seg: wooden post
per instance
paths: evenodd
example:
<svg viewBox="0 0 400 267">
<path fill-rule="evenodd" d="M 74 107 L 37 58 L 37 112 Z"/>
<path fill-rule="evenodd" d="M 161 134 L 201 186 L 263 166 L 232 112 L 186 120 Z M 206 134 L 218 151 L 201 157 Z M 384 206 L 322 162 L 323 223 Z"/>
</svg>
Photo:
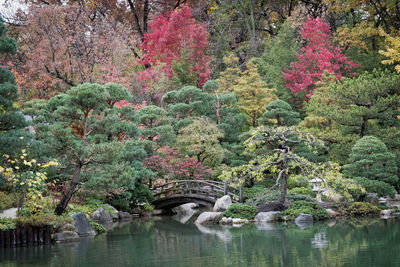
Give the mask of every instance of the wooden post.
<svg viewBox="0 0 400 267">
<path fill-rule="evenodd" d="M 28 226 L 27 229 L 27 244 L 29 245 L 33 245 L 34 239 L 33 231 L 32 226 Z"/>
<path fill-rule="evenodd" d="M 50 244 L 51 240 L 51 226 L 49 225 L 45 225 L 44 227 L 43 238 L 44 244 Z"/>
<path fill-rule="evenodd" d="M 242 203 L 243 201 L 243 184 L 240 185 L 239 196 L 239 202 Z"/>
<path fill-rule="evenodd" d="M 224 195 L 228 195 L 229 191 L 228 193 L 228 183 L 226 180 L 224 183 Z"/>
<path fill-rule="evenodd" d="M 22 246 L 26 245 L 27 241 L 27 236 L 26 238 L 27 233 L 26 228 L 21 228 L 21 244 Z"/>
</svg>

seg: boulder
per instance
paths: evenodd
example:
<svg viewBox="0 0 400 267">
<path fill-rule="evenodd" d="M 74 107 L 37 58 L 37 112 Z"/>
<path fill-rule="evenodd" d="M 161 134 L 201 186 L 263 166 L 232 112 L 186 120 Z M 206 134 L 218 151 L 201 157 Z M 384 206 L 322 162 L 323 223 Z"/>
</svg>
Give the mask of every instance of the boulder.
<svg viewBox="0 0 400 267">
<path fill-rule="evenodd" d="M 180 215 L 187 215 L 192 214 L 196 212 L 195 207 L 196 209 L 199 205 L 196 203 L 187 203 L 173 208 L 172 211 L 177 214 Z"/>
<path fill-rule="evenodd" d="M 223 217 L 219 222 L 219 224 L 228 225 L 232 224 L 233 222 L 232 218 Z"/>
<path fill-rule="evenodd" d="M 1 214 L 0 212 L 0 217 L 15 218 L 17 218 L 17 208 L 11 208 L 4 210 Z"/>
<path fill-rule="evenodd" d="M 74 220 L 74 225 L 78 232 L 79 236 L 92 236 L 96 235 L 95 231 L 94 231 L 84 213 L 80 212 L 79 212 L 77 213 L 76 213 L 71 216 Z"/>
<path fill-rule="evenodd" d="M 107 208 L 111 210 L 111 212 L 109 212 L 111 217 L 112 217 L 113 221 L 118 221 L 119 217 L 118 214 L 118 210 L 111 205 L 109 204 L 105 204 L 103 205 L 107 207 Z"/>
<path fill-rule="evenodd" d="M 260 222 L 276 222 L 280 213 L 279 211 L 271 211 L 267 212 L 259 212 L 254 219 L 255 221 Z"/>
<path fill-rule="evenodd" d="M 201 213 L 197 219 L 196 218 L 195 224 L 200 224 L 213 223 L 217 223 L 221 220 L 222 216 L 222 213 L 220 212 L 205 212 Z"/>
<path fill-rule="evenodd" d="M 79 239 L 79 235 L 75 232 L 73 231 L 61 231 L 63 232 L 59 232 L 55 233 L 54 237 L 54 241 L 59 242 L 67 241 L 71 241 Z"/>
<path fill-rule="evenodd" d="M 119 210 L 118 215 L 119 220 L 130 220 L 132 219 L 132 215 L 130 213 L 122 211 L 120 211 Z"/>
<path fill-rule="evenodd" d="M 228 209 L 232 204 L 232 201 L 230 196 L 228 195 L 226 195 L 218 199 L 217 200 L 213 208 L 214 213 L 215 212 L 224 211 Z"/>
<path fill-rule="evenodd" d="M 301 214 L 295 219 L 295 223 L 299 228 L 303 229 L 303 230 L 308 228 L 312 226 L 313 224 L 313 219 L 312 215 L 303 213 L 299 213 Z"/>
<path fill-rule="evenodd" d="M 299 213 L 301 214 L 295 219 L 295 223 L 311 222 L 313 222 L 313 218 L 312 215 L 303 213 Z"/>
<path fill-rule="evenodd" d="M 337 217 L 337 214 L 334 210 L 330 209 L 326 209 L 326 211 L 330 217 L 331 219 L 332 217 L 332 219 Z"/>
<path fill-rule="evenodd" d="M 172 220 L 173 219 L 183 224 L 187 223 L 193 216 L 195 213 L 194 211 L 193 213 L 183 214 L 176 214 L 172 216 Z"/>
<path fill-rule="evenodd" d="M 385 209 L 387 210 L 382 210 L 380 213 L 380 214 L 383 218 L 387 218 L 391 217 L 391 216 L 394 211 L 395 210 L 389 209 Z"/>
<path fill-rule="evenodd" d="M 71 224 L 70 225 L 69 223 L 64 225 L 60 228 L 64 231 L 72 231 L 76 232 L 77 230 L 75 226 Z"/>
<path fill-rule="evenodd" d="M 234 225 L 238 225 L 245 224 L 249 223 L 249 220 L 245 219 L 237 218 L 233 218 L 232 220 L 232 224 Z"/>
<path fill-rule="evenodd" d="M 104 223 L 108 223 L 113 222 L 113 219 L 110 213 L 105 210 L 105 209 L 101 207 L 92 213 L 91 218 L 94 221 Z"/>
</svg>

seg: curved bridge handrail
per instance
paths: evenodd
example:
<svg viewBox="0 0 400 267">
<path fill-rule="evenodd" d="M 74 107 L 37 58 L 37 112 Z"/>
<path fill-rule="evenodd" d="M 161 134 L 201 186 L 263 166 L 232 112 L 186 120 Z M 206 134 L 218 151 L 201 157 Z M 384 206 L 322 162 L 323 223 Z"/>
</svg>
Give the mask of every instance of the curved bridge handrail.
<svg viewBox="0 0 400 267">
<path fill-rule="evenodd" d="M 154 196 L 157 201 L 168 198 L 172 196 L 178 196 L 191 195 L 204 196 L 215 200 L 224 195 L 228 195 L 231 196 L 233 201 L 238 202 L 242 202 L 242 187 L 238 188 L 228 184 L 227 182 L 214 181 L 210 180 L 174 180 L 176 181 L 171 181 L 164 184 L 155 186 L 152 188 Z"/>
<path fill-rule="evenodd" d="M 162 187 L 164 187 L 170 184 L 185 183 L 200 183 L 207 184 L 211 185 L 218 184 L 223 186 L 225 184 L 224 182 L 209 180 L 175 180 L 163 184 L 152 187 L 153 190 Z"/>
</svg>

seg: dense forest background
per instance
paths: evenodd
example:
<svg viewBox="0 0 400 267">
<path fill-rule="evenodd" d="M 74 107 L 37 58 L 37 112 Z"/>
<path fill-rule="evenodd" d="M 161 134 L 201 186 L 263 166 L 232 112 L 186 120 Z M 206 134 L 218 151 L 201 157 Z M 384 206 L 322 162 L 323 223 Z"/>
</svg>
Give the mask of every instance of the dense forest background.
<svg viewBox="0 0 400 267">
<path fill-rule="evenodd" d="M 45 188 L 61 199 L 55 211 L 61 215 L 70 200 L 100 199 L 125 210 L 140 202 L 151 202 L 153 196 L 147 186 L 175 179 L 220 179 L 243 183 L 249 188 L 260 182 L 259 192 L 276 183 L 293 194 L 312 195 L 311 186 L 304 181 L 305 177 L 320 177 L 335 195 L 354 200 L 364 199 L 367 192 L 393 196 L 399 188 L 400 142 L 399 114 L 400 68 L 400 3 L 395 0 L 214 0 L 138 0 L 12 0 L 6 0 L 2 8 L 0 34 L 1 65 L 0 82 L 0 151 L 3 155 L 4 178 L 0 187 L 21 193 L 21 202 Z M 54 162 L 48 165 L 45 178 L 39 176 L 40 163 Z M 264 190 L 254 204 L 262 204 L 271 193 Z M 36 191 L 25 184 L 36 180 Z"/>
</svg>

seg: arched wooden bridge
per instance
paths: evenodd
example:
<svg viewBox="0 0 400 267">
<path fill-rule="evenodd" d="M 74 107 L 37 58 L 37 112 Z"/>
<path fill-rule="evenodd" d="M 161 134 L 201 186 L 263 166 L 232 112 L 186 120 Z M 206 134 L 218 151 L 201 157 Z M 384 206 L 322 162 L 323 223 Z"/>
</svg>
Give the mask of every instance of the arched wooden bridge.
<svg viewBox="0 0 400 267">
<path fill-rule="evenodd" d="M 225 195 L 231 196 L 233 203 L 242 202 L 242 187 L 238 188 L 232 186 L 225 182 L 206 180 L 176 180 L 161 185 L 155 186 L 152 188 L 155 200 L 152 202 L 156 209 L 166 209 L 183 204 L 191 202 L 194 202 L 204 206 L 212 207 L 217 199 Z"/>
</svg>

